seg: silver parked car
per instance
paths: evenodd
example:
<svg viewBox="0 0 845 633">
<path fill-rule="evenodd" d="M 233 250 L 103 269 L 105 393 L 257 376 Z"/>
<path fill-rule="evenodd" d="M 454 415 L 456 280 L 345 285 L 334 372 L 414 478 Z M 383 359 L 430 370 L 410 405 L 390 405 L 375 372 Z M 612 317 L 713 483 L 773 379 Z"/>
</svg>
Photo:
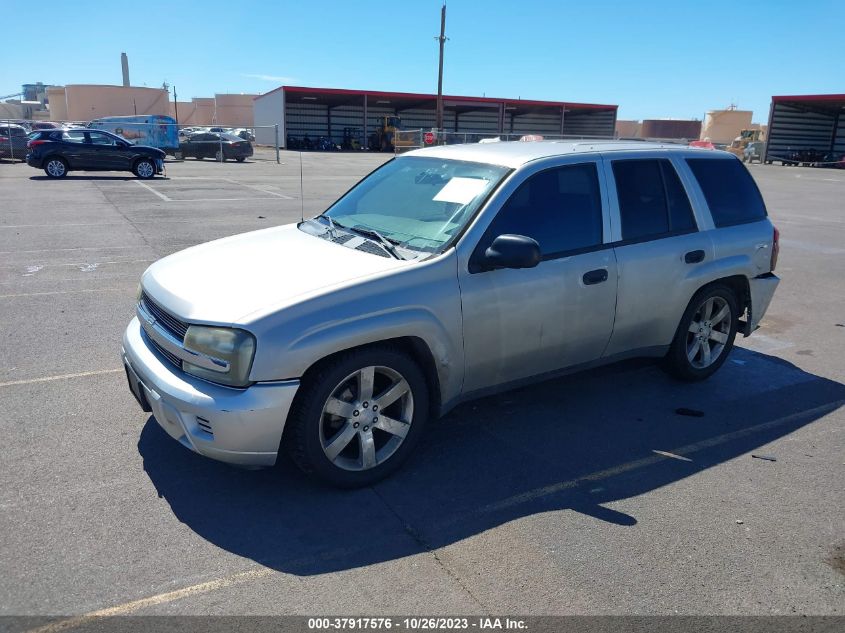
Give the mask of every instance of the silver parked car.
<svg viewBox="0 0 845 633">
<path fill-rule="evenodd" d="M 395 469 L 416 446 L 427 420 L 470 398 L 571 371 L 634 356 L 662 357 L 667 371 L 688 382 L 707 378 L 725 362 L 738 331 L 749 336 L 765 313 L 779 281 L 773 273 L 778 255 L 778 234 L 768 218 L 760 192 L 742 163 L 731 154 L 656 144 L 595 141 L 480 144 L 429 148 L 403 154 L 366 177 L 320 216 L 298 223 L 226 238 L 173 254 L 152 265 L 143 275 L 136 313 L 123 338 L 123 358 L 131 390 L 167 433 L 191 450 L 225 462 L 253 466 L 271 466 L 284 446 L 302 469 L 338 486 L 367 485 Z"/>
</svg>

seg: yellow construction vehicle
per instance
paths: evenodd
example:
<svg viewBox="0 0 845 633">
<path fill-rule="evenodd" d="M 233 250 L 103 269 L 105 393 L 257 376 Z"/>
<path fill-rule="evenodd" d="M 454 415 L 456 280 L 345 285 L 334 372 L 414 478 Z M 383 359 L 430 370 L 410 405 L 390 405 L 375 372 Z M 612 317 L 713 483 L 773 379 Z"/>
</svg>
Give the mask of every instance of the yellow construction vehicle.
<svg viewBox="0 0 845 633">
<path fill-rule="evenodd" d="M 370 135 L 369 142 L 370 151 L 394 151 L 394 138 L 396 130 L 401 128 L 401 121 L 400 117 L 393 115 L 386 115 L 381 118 L 380 125 L 373 134 Z"/>
<path fill-rule="evenodd" d="M 745 150 L 749 143 L 761 141 L 762 139 L 763 131 L 759 129 L 742 129 L 738 138 L 737 136 L 727 149 L 727 151 L 737 156 L 738 158 L 743 159 L 745 152 Z"/>
</svg>

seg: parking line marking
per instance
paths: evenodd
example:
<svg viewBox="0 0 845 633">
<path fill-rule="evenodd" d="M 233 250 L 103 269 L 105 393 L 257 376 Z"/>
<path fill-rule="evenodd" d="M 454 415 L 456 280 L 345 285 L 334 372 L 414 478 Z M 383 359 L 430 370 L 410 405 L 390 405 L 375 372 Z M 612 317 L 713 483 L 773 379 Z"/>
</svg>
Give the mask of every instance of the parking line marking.
<svg viewBox="0 0 845 633">
<path fill-rule="evenodd" d="M 645 457 L 586 475 L 577 479 L 567 480 L 525 492 L 486 506 L 478 510 L 475 514 L 498 511 L 577 487 L 584 482 L 595 482 L 661 462 L 669 458 L 660 453 Z M 754 426 L 721 435 L 698 442 L 667 451 L 676 456 L 682 456 L 706 449 L 768 429 L 793 422 L 807 416 L 818 416 L 830 413 L 845 405 L 845 398 L 833 402 L 776 419 Z"/>
<path fill-rule="evenodd" d="M 267 577 L 274 573 L 272 569 L 264 567 L 234 574 L 223 578 L 144 598 L 59 621 L 29 631 L 28 633 L 54 633 L 83 625 L 97 618 L 129 614 L 142 608 L 174 601 L 189 596 L 206 593 L 252 580 Z M 594 482 L 670 459 L 660 454 L 653 455 L 590 474 L 580 478 L 561 482 L 523 493 L 484 507 L 473 514 L 500 510 L 578 486 L 585 482 Z M 675 456 L 679 456 L 715 446 L 767 429 L 793 422 L 807 416 L 831 413 L 845 404 L 845 398 L 836 401 L 744 429 L 728 433 L 668 451 Z"/>
<path fill-rule="evenodd" d="M 17 298 L 35 296 L 42 296 L 63 294 L 88 293 L 118 291 L 126 291 L 126 288 L 97 288 L 93 289 L 85 289 L 61 291 L 50 291 L 29 293 L 5 294 L 0 295 L 0 298 Z"/>
<path fill-rule="evenodd" d="M 250 581 L 270 576 L 275 571 L 269 568 L 264 567 L 243 572 L 226 577 L 194 585 L 177 590 L 156 595 L 62 620 L 31 630 L 27 633 L 57 633 L 64 630 L 81 626 L 99 618 L 110 617 L 130 614 L 140 609 L 178 600 L 185 597 L 206 593 Z"/>
<path fill-rule="evenodd" d="M 48 382 L 71 379 L 75 378 L 116 373 L 123 371 L 121 367 L 120 369 L 115 369 L 95 370 L 91 371 L 57 375 L 38 378 L 17 380 L 12 381 L 0 382 L 0 387 Z"/>
<path fill-rule="evenodd" d="M 18 250 L 10 251 L 0 251 L 0 255 L 9 254 L 22 254 L 48 252 L 66 252 L 84 250 L 123 250 L 145 248 L 145 246 L 125 246 L 105 247 L 101 247 L 80 247 L 53 249 Z"/>
<path fill-rule="evenodd" d="M 274 200 L 277 198 L 261 197 L 251 197 L 249 198 L 218 198 L 196 199 L 177 199 L 179 200 L 169 199 L 168 202 L 219 202 L 242 201 L 269 200 Z M 269 191 L 264 193 L 270 193 Z"/>
<path fill-rule="evenodd" d="M 271 191 L 264 189 L 259 186 L 240 182 L 233 179 L 222 179 L 228 182 L 241 186 L 259 191 L 263 193 L 270 194 L 277 197 L 290 200 L 294 200 L 296 198 L 282 194 Z"/>
<path fill-rule="evenodd" d="M 134 180 L 135 183 L 151 192 L 166 202 L 170 202 L 171 200 L 169 197 L 161 193 L 155 189 L 143 182 L 139 180 Z"/>
<path fill-rule="evenodd" d="M 38 270 L 34 271 L 27 270 L 27 274 L 33 274 L 47 268 L 62 267 L 99 266 L 120 264 L 148 263 L 158 261 L 155 259 L 142 259 L 138 260 L 122 260 L 95 262 L 79 262 L 42 264 L 37 266 Z M 20 269 L 22 264 L 8 264 L 0 263 L 0 268 L 7 268 Z M 36 266 L 29 266 L 26 268 L 33 268 Z"/>
</svg>

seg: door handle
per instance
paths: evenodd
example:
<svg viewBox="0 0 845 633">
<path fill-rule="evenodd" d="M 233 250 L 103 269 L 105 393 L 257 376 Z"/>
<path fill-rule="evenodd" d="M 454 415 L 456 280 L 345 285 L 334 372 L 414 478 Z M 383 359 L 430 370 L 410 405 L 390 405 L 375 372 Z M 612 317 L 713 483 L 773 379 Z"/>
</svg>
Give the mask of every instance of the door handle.
<svg viewBox="0 0 845 633">
<path fill-rule="evenodd" d="M 705 250 L 695 250 L 686 253 L 684 257 L 684 261 L 689 264 L 702 262 L 705 258 Z"/>
<path fill-rule="evenodd" d="M 608 279 L 608 273 L 607 269 L 598 269 L 596 270 L 590 271 L 584 274 L 582 278 L 584 285 L 592 285 L 604 282 Z"/>
</svg>

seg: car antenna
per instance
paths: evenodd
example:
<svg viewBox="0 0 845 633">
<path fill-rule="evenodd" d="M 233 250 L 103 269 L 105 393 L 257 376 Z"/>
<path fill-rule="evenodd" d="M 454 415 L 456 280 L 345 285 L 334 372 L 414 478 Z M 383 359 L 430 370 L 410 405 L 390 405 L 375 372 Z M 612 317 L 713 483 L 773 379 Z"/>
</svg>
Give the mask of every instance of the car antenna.
<svg viewBox="0 0 845 633">
<path fill-rule="evenodd" d="M 302 153 L 300 149 L 299 155 L 300 171 L 300 190 L 301 212 L 301 222 L 304 222 L 304 198 L 303 175 Z"/>
</svg>

